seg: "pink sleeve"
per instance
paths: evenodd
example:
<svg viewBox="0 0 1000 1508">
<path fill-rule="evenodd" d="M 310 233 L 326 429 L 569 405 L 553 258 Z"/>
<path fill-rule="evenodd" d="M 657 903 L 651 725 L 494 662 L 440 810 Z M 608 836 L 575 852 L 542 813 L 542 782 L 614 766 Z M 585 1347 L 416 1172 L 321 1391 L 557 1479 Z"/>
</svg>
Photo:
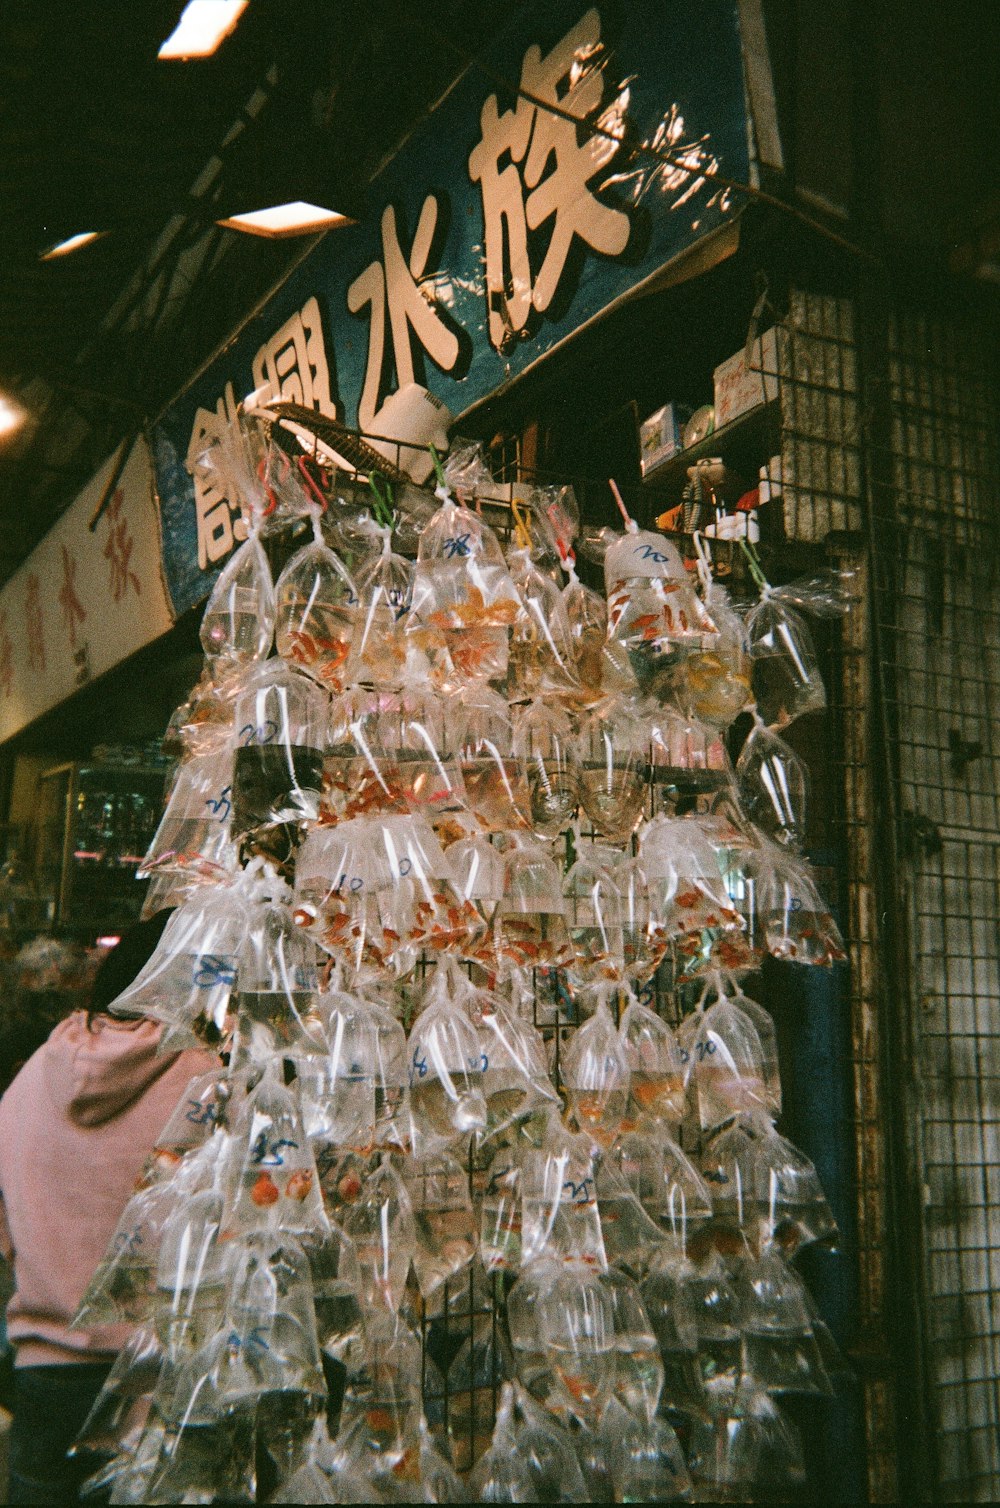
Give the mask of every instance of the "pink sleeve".
<svg viewBox="0 0 1000 1508">
<path fill-rule="evenodd" d="M 0 1195 L 0 1255 L 9 1263 L 13 1264 L 14 1251 L 7 1219 L 5 1205 L 2 1195 Z"/>
</svg>

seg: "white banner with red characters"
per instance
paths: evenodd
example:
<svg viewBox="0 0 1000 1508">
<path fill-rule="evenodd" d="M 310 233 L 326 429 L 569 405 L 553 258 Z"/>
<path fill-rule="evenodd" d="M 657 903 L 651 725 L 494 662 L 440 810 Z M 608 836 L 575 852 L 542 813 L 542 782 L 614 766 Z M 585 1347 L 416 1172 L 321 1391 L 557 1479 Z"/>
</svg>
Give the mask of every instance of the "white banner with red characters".
<svg viewBox="0 0 1000 1508">
<path fill-rule="evenodd" d="M 93 531 L 89 527 L 115 468 L 117 457 L 111 457 L 0 592 L 0 743 L 170 628 L 174 622 L 162 578 L 158 511 L 150 453 L 142 438 L 137 442 Z"/>
</svg>

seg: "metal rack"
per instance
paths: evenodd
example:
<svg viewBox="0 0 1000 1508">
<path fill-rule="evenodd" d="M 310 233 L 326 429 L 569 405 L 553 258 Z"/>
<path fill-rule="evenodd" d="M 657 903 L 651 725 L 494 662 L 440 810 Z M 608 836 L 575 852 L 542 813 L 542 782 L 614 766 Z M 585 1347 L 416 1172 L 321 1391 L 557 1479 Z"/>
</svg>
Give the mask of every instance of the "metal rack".
<svg viewBox="0 0 1000 1508">
<path fill-rule="evenodd" d="M 1000 455 L 1000 382 L 990 324 L 955 311 L 926 313 L 897 297 L 881 334 L 882 360 L 873 372 L 872 397 L 882 421 L 874 439 L 871 529 L 875 556 L 880 678 L 893 792 L 896 926 L 906 953 L 898 978 L 895 1013 L 908 1196 L 905 1210 L 919 1254 L 912 1277 L 921 1325 L 927 1451 L 941 1497 L 989 1501 L 1000 1495 L 1000 1304 L 995 1295 L 1000 1267 L 1000 1026 L 1000 952 L 997 934 L 1000 746 L 995 713 L 1000 701 L 1000 621 L 996 516 Z"/>
<path fill-rule="evenodd" d="M 504 1318 L 506 1297 L 515 1277 L 511 1274 L 485 1275 L 475 1267 L 468 1275 L 446 1282 L 432 1314 L 418 1297 L 414 1297 L 422 1340 L 425 1413 L 432 1426 L 439 1425 L 449 1434 L 458 1465 L 471 1464 L 488 1442 L 494 1424 L 502 1382 L 514 1374 Z M 527 486 L 569 481 L 576 489 L 583 516 L 605 514 L 611 522 L 611 498 L 606 480 L 549 475 L 542 469 L 523 467 L 518 443 L 507 439 L 488 456 L 498 484 L 497 495 L 474 503 L 504 540 L 509 537 L 513 524 L 508 482 Z M 537 977 L 533 1021 L 550 1047 L 557 1088 L 562 1044 L 577 1023 L 576 1011 L 556 976 Z M 780 434 L 791 445 L 794 431 L 776 421 L 788 415 L 772 398 L 764 408 L 732 426 L 728 438 L 761 450 L 764 462 Z M 690 990 L 676 989 L 669 959 L 657 973 L 647 993 L 658 1012 L 675 1024 L 691 1005 Z M 777 580 L 822 557 L 817 538 L 812 537 L 763 550 Z M 672 771 L 674 791 L 684 810 L 710 801 L 717 783 L 699 778 L 699 772 Z M 712 541 L 716 564 L 750 592 L 741 554 L 732 543 Z M 624 489 L 627 505 L 642 522 L 663 503 L 663 490 Z M 714 455 L 728 440 L 722 430 L 699 448 Z M 470 1151 L 468 1171 L 471 1187 L 485 1175 Z M 458 1356 L 468 1361 L 467 1374 L 456 1382 L 449 1372 Z M 671 536 L 684 554 L 694 556 L 690 534 Z M 839 661 L 828 652 L 825 668 L 828 682 L 839 673 Z M 660 809 L 661 796 L 650 783 L 648 815 Z M 680 482 L 691 456 L 681 453 L 674 483 Z M 881 1250 L 881 1226 L 873 1228 L 872 1249 Z M 771 531 L 780 541 L 780 526 Z M 365 436 L 353 437 L 363 445 Z"/>
</svg>

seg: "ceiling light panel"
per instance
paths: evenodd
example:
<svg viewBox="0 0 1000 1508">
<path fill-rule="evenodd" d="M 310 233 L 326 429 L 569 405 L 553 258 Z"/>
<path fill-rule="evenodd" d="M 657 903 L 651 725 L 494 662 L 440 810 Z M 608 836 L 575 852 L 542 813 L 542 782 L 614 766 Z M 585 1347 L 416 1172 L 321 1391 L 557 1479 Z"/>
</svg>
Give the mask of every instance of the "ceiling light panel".
<svg viewBox="0 0 1000 1508">
<path fill-rule="evenodd" d="M 11 399 L 0 393 L 0 439 L 22 426 L 27 417 L 25 410 Z"/>
<path fill-rule="evenodd" d="M 236 26 L 250 0 L 189 0 L 175 29 L 159 49 L 158 56 L 161 60 L 189 60 L 211 56 Z"/>
<path fill-rule="evenodd" d="M 318 232 L 339 225 L 351 223 L 348 217 L 336 211 L 301 201 L 295 201 L 228 217 L 218 222 L 222 226 L 252 234 L 273 238 Z"/>
<path fill-rule="evenodd" d="M 101 238 L 107 232 L 90 231 L 75 234 L 55 244 L 40 254 L 40 260 L 47 261 L 63 257 L 83 248 Z"/>
</svg>

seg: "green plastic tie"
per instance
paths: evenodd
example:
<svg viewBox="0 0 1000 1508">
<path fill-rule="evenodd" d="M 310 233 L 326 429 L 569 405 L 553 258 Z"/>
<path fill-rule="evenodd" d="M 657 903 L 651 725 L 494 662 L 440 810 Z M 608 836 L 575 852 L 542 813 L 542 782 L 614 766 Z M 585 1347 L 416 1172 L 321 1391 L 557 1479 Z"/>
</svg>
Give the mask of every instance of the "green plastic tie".
<svg viewBox="0 0 1000 1508">
<path fill-rule="evenodd" d="M 430 443 L 429 449 L 437 479 L 439 486 L 447 488 L 447 483 L 441 461 L 436 447 Z"/>
<path fill-rule="evenodd" d="M 747 543 L 744 539 L 740 538 L 738 542 L 747 560 L 751 576 L 760 591 L 770 587 L 755 551 Z"/>
<path fill-rule="evenodd" d="M 373 513 L 378 524 L 382 527 L 392 527 L 394 520 L 394 515 L 382 491 L 382 487 L 373 472 L 369 477 L 369 485 L 374 496 Z"/>
</svg>

